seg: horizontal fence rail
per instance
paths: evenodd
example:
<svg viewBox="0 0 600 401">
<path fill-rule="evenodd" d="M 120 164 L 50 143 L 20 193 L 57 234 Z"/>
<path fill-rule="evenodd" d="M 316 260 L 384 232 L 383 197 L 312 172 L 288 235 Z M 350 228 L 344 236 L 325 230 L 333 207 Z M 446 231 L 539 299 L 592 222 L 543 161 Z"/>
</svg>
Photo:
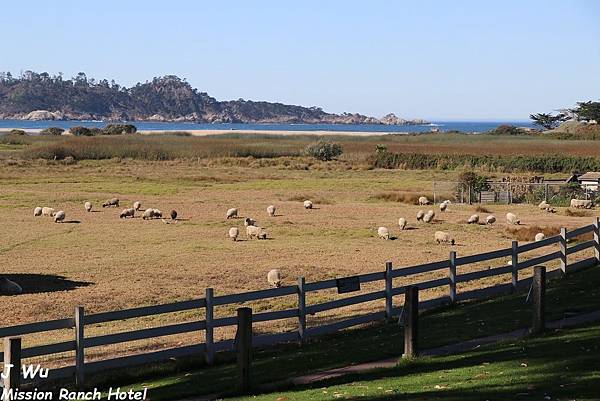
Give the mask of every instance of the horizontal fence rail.
<svg viewBox="0 0 600 401">
<path fill-rule="evenodd" d="M 297 321 L 297 330 L 274 333 L 261 333 L 253 336 L 253 345 L 262 347 L 285 342 L 304 342 L 309 338 L 384 319 L 390 320 L 402 314 L 403 304 L 395 305 L 393 298 L 405 294 L 407 285 L 394 286 L 394 279 L 411 277 L 427 273 L 439 274 L 424 280 L 408 283 L 421 289 L 446 288 L 447 295 L 419 301 L 419 308 L 425 310 L 457 302 L 508 294 L 529 287 L 533 279 L 519 279 L 519 271 L 559 259 L 560 267 L 548 272 L 547 277 L 556 277 L 596 265 L 600 262 L 600 219 L 595 219 L 594 223 L 569 231 L 561 228 L 561 234 L 538 241 L 521 244 L 513 240 L 513 247 L 460 257 L 453 251 L 448 259 L 414 266 L 394 268 L 389 261 L 384 271 L 361 274 L 356 276 L 307 283 L 301 277 L 296 285 L 232 294 L 215 296 L 212 289 L 207 289 L 205 297 L 180 302 L 89 314 L 85 314 L 82 307 L 78 307 L 73 317 L 0 328 L 0 337 L 22 336 L 59 330 L 75 329 L 75 339 L 22 349 L 22 359 L 75 352 L 75 365 L 51 369 L 49 378 L 66 378 L 76 376 L 78 386 L 82 385 L 86 373 L 157 362 L 179 357 L 204 356 L 209 364 L 213 362 L 215 352 L 234 350 L 235 342 L 232 338 L 214 342 L 214 329 L 237 325 L 237 316 L 215 316 L 215 307 L 283 297 L 295 297 L 297 306 L 286 309 L 253 313 L 254 323 L 291 319 Z M 193 333 L 200 338 L 205 337 L 205 342 L 94 361 L 85 361 L 85 349 L 180 334 Z M 141 328 L 128 331 L 86 337 L 84 327 L 100 324 L 192 310 L 198 313 L 193 321 Z M 385 301 L 384 310 L 354 316 L 350 315 L 340 318 L 330 317 L 326 323 L 317 323 L 307 328 L 307 316 L 375 301 Z M 466 291 L 458 291 L 457 284 L 494 277 L 511 274 L 510 282 Z M 341 293 L 351 294 L 307 305 L 307 293 L 336 289 Z M 594 256 L 568 264 L 568 256 L 594 247 Z M 461 273 L 464 266 L 492 260 L 497 265 Z M 352 295 L 356 291 L 363 291 L 361 284 L 381 282 L 381 289 Z M 533 257 L 526 256 L 528 252 L 552 246 L 547 253 Z M 593 240 L 577 241 L 583 234 L 593 233 Z M 342 282 L 349 286 L 342 291 Z"/>
</svg>

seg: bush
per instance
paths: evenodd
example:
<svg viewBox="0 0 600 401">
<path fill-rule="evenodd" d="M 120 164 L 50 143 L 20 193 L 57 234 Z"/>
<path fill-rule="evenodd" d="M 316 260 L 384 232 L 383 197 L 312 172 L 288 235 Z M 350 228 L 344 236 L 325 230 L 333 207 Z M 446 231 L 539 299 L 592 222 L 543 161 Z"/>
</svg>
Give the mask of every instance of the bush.
<svg viewBox="0 0 600 401">
<path fill-rule="evenodd" d="M 496 128 L 495 129 L 490 131 L 489 134 L 494 135 L 514 136 L 515 135 L 525 135 L 529 134 L 525 131 L 516 127 L 509 125 L 501 125 Z"/>
<path fill-rule="evenodd" d="M 133 134 L 137 132 L 137 128 L 133 125 L 129 124 L 110 124 L 102 129 L 102 135 L 116 135 Z"/>
<path fill-rule="evenodd" d="M 305 150 L 306 154 L 315 158 L 319 160 L 326 161 L 332 160 L 343 153 L 343 149 L 341 145 L 337 143 L 333 143 L 319 140 L 318 142 L 308 145 Z"/>
<path fill-rule="evenodd" d="M 92 131 L 88 128 L 83 126 L 74 126 L 69 129 L 70 133 L 74 135 L 75 136 L 92 136 L 94 135 Z"/>
<path fill-rule="evenodd" d="M 64 129 L 57 127 L 50 127 L 40 131 L 40 135 L 57 136 L 62 135 L 62 134 L 64 131 Z"/>
<path fill-rule="evenodd" d="M 23 136 L 28 134 L 23 130 L 17 129 L 13 129 L 9 131 L 9 135 L 19 136 Z"/>
</svg>

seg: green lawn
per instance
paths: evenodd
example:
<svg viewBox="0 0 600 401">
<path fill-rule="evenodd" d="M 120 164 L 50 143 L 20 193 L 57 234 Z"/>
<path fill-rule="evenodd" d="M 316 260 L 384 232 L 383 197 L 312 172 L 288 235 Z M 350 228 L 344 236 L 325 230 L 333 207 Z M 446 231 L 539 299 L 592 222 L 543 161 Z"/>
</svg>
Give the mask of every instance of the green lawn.
<svg viewBox="0 0 600 401">
<path fill-rule="evenodd" d="M 400 328 L 395 324 L 378 324 L 319 339 L 300 348 L 295 345 L 282 346 L 270 351 L 257 351 L 254 356 L 254 381 L 259 385 L 322 370 L 401 355 L 403 348 L 403 337 Z M 462 304 L 424 316 L 421 320 L 420 341 L 424 349 L 527 327 L 531 321 L 530 305 L 525 303 L 525 294 L 518 294 L 482 302 Z M 222 360 L 216 367 L 191 369 L 189 365 L 183 373 L 169 375 L 163 370 L 154 372 L 154 378 L 147 377 L 144 381 L 123 375 L 113 376 L 106 380 L 109 385 L 121 384 L 135 388 L 149 387 L 149 396 L 154 400 L 169 400 L 201 394 L 231 392 L 235 387 L 236 366 L 230 361 Z M 600 309 L 600 268 L 593 268 L 568 277 L 550 282 L 547 289 L 547 320 L 559 319 L 570 313 L 582 313 Z M 416 363 L 414 369 L 428 370 L 438 366 L 462 366 L 464 359 L 457 362 L 452 358 L 435 358 Z M 491 362 L 493 353 L 488 353 L 481 356 Z M 506 345 L 505 350 L 509 355 L 512 348 Z"/>
</svg>

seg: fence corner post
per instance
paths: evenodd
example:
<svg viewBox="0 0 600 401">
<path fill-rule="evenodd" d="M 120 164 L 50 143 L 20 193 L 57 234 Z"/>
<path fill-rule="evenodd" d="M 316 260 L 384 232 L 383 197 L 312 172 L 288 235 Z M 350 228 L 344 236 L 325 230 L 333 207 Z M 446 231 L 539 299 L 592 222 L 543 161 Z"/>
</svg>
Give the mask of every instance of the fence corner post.
<svg viewBox="0 0 600 401">
<path fill-rule="evenodd" d="M 518 263 L 518 243 L 517 239 L 512 241 L 511 256 L 511 264 L 512 272 L 511 270 L 512 280 L 512 286 L 513 292 L 517 290 L 518 286 L 518 270 L 519 272 Z"/>
<path fill-rule="evenodd" d="M 534 266 L 533 287 L 533 303 L 532 301 L 533 310 L 532 314 L 533 318 L 531 330 L 531 334 L 539 334 L 543 332 L 545 328 L 545 299 L 546 277 L 546 266 Z"/>
<path fill-rule="evenodd" d="M 567 231 L 565 227 L 562 227 L 560 233 L 560 239 L 559 243 L 560 249 L 560 268 L 562 276 L 566 275 L 567 271 Z"/>
<path fill-rule="evenodd" d="M 595 256 L 597 263 L 600 263 L 600 218 L 596 217 L 594 221 L 594 234 L 593 236 L 594 240 L 595 252 Z"/>
<path fill-rule="evenodd" d="M 418 316 L 419 294 L 419 288 L 416 286 L 410 285 L 406 287 L 404 309 L 404 351 L 403 358 L 411 359 L 418 356 Z"/>
<path fill-rule="evenodd" d="M 213 288 L 206 288 L 205 293 L 205 352 L 206 362 L 210 367 L 214 362 L 214 328 L 213 324 L 214 314 L 213 298 L 214 294 Z"/>
<path fill-rule="evenodd" d="M 300 344 L 301 344 L 305 341 L 306 333 L 306 302 L 305 277 L 299 277 L 298 280 L 298 332 Z"/>
<path fill-rule="evenodd" d="M 386 262 L 385 281 L 385 294 L 386 298 L 385 305 L 385 315 L 388 322 L 392 321 L 393 309 L 393 295 L 392 291 L 393 285 L 393 278 L 392 276 L 393 266 L 391 261 Z"/>
<path fill-rule="evenodd" d="M 449 258 L 450 265 L 449 270 L 449 295 L 451 304 L 454 304 L 456 301 L 457 292 L 456 291 L 456 251 L 451 251 Z"/>
<path fill-rule="evenodd" d="M 75 309 L 75 317 L 74 321 L 75 325 L 75 341 L 76 345 L 75 356 L 75 362 L 76 374 L 75 379 L 76 383 L 76 387 L 80 390 L 84 388 L 85 376 L 85 342 L 84 338 L 85 318 L 84 306 L 77 306 Z"/>
<path fill-rule="evenodd" d="M 237 308 L 237 324 L 236 345 L 237 359 L 239 378 L 239 391 L 246 392 L 250 389 L 251 383 L 252 337 L 252 309 L 248 307 Z"/>
<path fill-rule="evenodd" d="M 16 390 L 20 387 L 21 371 L 21 338 L 19 337 L 4 338 L 4 368 L 3 372 L 4 378 L 4 390 Z M 7 366 L 10 366 L 9 371 L 7 371 Z"/>
</svg>

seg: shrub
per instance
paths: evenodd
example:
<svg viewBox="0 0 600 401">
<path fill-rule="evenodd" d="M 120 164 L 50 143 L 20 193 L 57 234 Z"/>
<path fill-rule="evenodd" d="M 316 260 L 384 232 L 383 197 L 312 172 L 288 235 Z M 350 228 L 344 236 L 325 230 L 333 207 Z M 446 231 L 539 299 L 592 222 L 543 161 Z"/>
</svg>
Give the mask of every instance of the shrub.
<svg viewBox="0 0 600 401">
<path fill-rule="evenodd" d="M 306 147 L 305 152 L 306 154 L 315 158 L 319 160 L 326 161 L 332 160 L 343 153 L 343 149 L 341 145 L 337 143 L 333 143 L 320 140 L 316 143 L 310 144 Z"/>
<path fill-rule="evenodd" d="M 485 207 L 480 205 L 479 205 L 475 207 L 475 211 L 481 213 L 491 213 L 491 211 Z"/>
<path fill-rule="evenodd" d="M 9 131 L 9 135 L 19 136 L 23 136 L 28 134 L 23 130 L 17 129 L 13 129 Z"/>
<path fill-rule="evenodd" d="M 527 133 L 526 131 L 510 125 L 501 125 L 499 126 L 493 130 L 489 131 L 489 134 L 494 135 L 512 136 L 517 135 L 526 135 Z"/>
<path fill-rule="evenodd" d="M 103 135 L 116 135 L 133 134 L 137 132 L 137 128 L 133 125 L 129 124 L 109 124 L 101 130 Z"/>
<path fill-rule="evenodd" d="M 45 129 L 44 128 L 41 132 L 40 130 L 40 135 L 57 136 L 62 135 L 62 134 L 64 131 L 64 129 L 57 127 L 49 127 Z"/>
<path fill-rule="evenodd" d="M 521 241 L 533 241 L 536 234 L 541 232 L 547 237 L 551 237 L 560 234 L 560 226 L 545 226 L 531 225 L 524 227 L 507 227 L 507 232 L 509 236 L 516 240 Z"/>
<path fill-rule="evenodd" d="M 74 126 L 69 129 L 69 132 L 75 136 L 93 136 L 93 135 L 92 131 L 88 128 L 83 126 Z"/>
</svg>

